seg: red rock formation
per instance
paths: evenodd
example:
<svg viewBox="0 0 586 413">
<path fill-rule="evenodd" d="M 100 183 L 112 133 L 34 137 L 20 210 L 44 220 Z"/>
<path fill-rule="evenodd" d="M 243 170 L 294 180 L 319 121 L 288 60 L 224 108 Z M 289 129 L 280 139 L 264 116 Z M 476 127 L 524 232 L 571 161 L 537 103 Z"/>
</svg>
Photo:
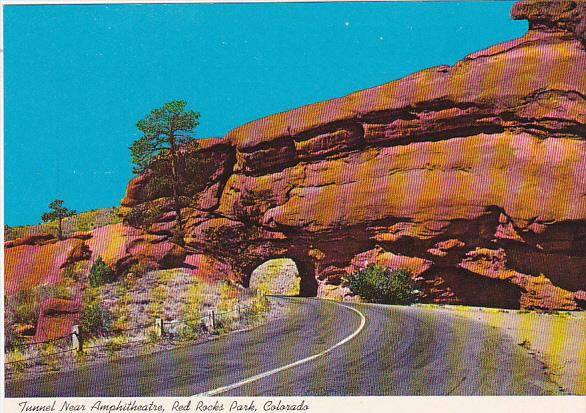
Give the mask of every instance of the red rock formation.
<svg viewBox="0 0 586 413">
<path fill-rule="evenodd" d="M 187 249 L 227 262 L 235 276 L 246 280 L 255 266 L 272 257 L 293 257 L 304 279 L 303 292 L 314 295 L 318 286 L 337 285 L 346 268 L 378 244 L 377 255 L 392 257 L 391 266 L 403 261 L 420 263 L 415 272 L 425 279 L 427 301 L 513 307 L 576 309 L 583 305 L 582 292 L 586 287 L 586 54 L 584 47 L 585 6 L 583 2 L 524 1 L 513 7 L 512 17 L 531 21 L 526 36 L 471 54 L 455 65 L 427 69 L 388 84 L 257 120 L 229 132 L 222 144 L 215 140 L 203 146 L 215 148 L 215 157 L 222 160 L 197 199 L 211 199 L 204 207 L 195 204 L 184 207 Z M 503 251 L 507 268 L 493 273 L 484 268 L 485 259 L 478 260 L 478 251 Z M 123 204 L 133 208 L 144 208 L 150 201 L 132 194 L 139 193 L 147 174 L 132 181 Z"/>
<path fill-rule="evenodd" d="M 182 265 L 186 254 L 183 248 L 169 241 L 168 237 L 145 233 L 138 229 L 118 224 L 114 224 L 96 229 L 90 233 L 74 234 L 72 238 L 48 243 L 32 244 L 28 240 L 16 239 L 11 246 L 5 245 L 6 278 L 5 293 L 11 295 L 19 291 L 30 289 L 43 285 L 54 284 L 62 281 L 62 272 L 68 265 L 79 262 L 92 263 L 99 255 L 116 272 L 120 274 L 130 271 L 137 265 L 144 269 L 170 268 Z"/>
<path fill-rule="evenodd" d="M 186 272 L 193 274 L 194 277 L 204 282 L 211 283 L 229 278 L 232 274 L 229 266 L 208 256 L 201 254 L 193 254 L 187 256 L 182 266 Z"/>
<path fill-rule="evenodd" d="M 224 139 L 199 140 L 200 148 L 184 148 L 181 159 L 184 172 L 181 194 L 184 248 L 172 243 L 175 215 L 170 194 L 158 189 L 158 174 L 167 167 L 161 159 L 152 170 L 131 180 L 123 203 L 129 227 L 118 225 L 93 232 L 90 239 L 69 240 L 49 245 L 12 247 L 7 285 L 20 285 L 19 277 L 31 278 L 27 285 L 41 282 L 42 274 L 18 276 L 22 255 L 39 256 L 40 249 L 75 241 L 83 243 L 120 273 L 140 262 L 149 267 L 182 265 L 184 256 L 210 262 L 215 275 L 220 266 L 226 277 L 247 281 L 254 268 L 270 258 L 287 257 L 294 259 L 302 276 L 302 294 L 317 294 L 319 290 L 340 288 L 341 277 L 359 258 L 373 253 L 389 258 L 389 264 L 418 263 L 414 271 L 422 278 L 427 302 L 513 307 L 573 309 L 583 307 L 586 284 L 586 98 L 585 6 L 583 2 L 522 1 L 513 8 L 512 17 L 531 22 L 526 36 L 469 55 L 455 65 L 426 69 L 394 82 L 254 121 L 231 131 Z M 502 254 L 498 272 L 487 267 L 491 250 Z M 39 250 L 13 255 L 14 248 L 32 248 Z M 52 274 L 67 260 L 60 256 Z"/>
<path fill-rule="evenodd" d="M 96 229 L 90 233 L 74 234 L 74 238 L 48 243 L 41 237 L 37 237 L 34 242 L 28 236 L 26 240 L 18 239 L 9 246 L 5 246 L 6 277 L 5 294 L 10 296 L 24 290 L 28 290 L 41 286 L 63 282 L 63 274 L 66 268 L 74 264 L 81 264 L 88 272 L 92 262 L 100 255 L 106 264 L 119 274 L 131 271 L 177 267 L 183 265 L 186 253 L 183 248 L 169 241 L 168 237 L 149 234 L 137 229 L 119 224 L 115 224 Z M 42 341 L 68 334 L 78 318 L 80 291 L 72 291 L 74 300 L 49 299 L 41 304 L 34 341 Z"/>
<path fill-rule="evenodd" d="M 79 303 L 69 300 L 52 298 L 46 300 L 40 304 L 40 311 L 33 342 L 38 342 L 60 338 L 70 334 L 74 325 L 78 324 L 80 307 Z"/>
<path fill-rule="evenodd" d="M 83 241 L 78 239 L 69 239 L 52 243 L 37 245 L 32 245 L 22 242 L 21 239 L 16 239 L 12 247 L 5 246 L 5 295 L 11 295 L 20 291 L 31 289 L 41 285 L 58 283 L 61 279 L 61 270 L 70 262 L 82 260 L 87 258 L 87 250 Z"/>
</svg>

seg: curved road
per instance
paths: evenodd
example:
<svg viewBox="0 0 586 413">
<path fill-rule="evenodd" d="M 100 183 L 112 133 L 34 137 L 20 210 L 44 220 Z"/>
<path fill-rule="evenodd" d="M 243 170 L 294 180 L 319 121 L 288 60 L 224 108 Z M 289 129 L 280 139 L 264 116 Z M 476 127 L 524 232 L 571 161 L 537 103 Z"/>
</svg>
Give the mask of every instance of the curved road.
<svg viewBox="0 0 586 413">
<path fill-rule="evenodd" d="M 504 334 L 495 329 L 471 320 L 466 320 L 422 308 L 339 303 L 307 298 L 273 298 L 283 305 L 284 317 L 251 330 L 234 333 L 213 341 L 167 351 L 90 366 L 69 372 L 48 374 L 38 378 L 9 381 L 6 385 L 6 397 L 125 396 L 191 396 L 200 394 L 230 396 L 452 395 L 552 395 L 560 392 L 547 378 L 542 366 Z"/>
</svg>

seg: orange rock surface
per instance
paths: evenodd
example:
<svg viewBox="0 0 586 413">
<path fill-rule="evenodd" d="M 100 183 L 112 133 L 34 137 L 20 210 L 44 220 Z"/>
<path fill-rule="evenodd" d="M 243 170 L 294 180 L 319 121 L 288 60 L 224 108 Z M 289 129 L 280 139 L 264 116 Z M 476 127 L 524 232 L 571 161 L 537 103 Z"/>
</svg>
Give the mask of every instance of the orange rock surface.
<svg viewBox="0 0 586 413">
<path fill-rule="evenodd" d="M 83 241 L 78 239 L 68 239 L 58 242 L 41 245 L 19 245 L 5 249 L 5 295 L 11 295 L 20 291 L 31 289 L 44 284 L 53 284 L 61 281 L 61 271 L 68 262 L 85 259 L 86 254 Z"/>
<path fill-rule="evenodd" d="M 154 172 L 148 171 L 130 181 L 123 203 L 127 216 L 126 223 L 95 230 L 91 237 L 39 245 L 20 245 L 7 249 L 7 285 L 14 291 L 21 285 L 32 286 L 55 278 L 73 250 L 73 243 L 81 243 L 121 274 L 139 263 L 150 268 L 165 267 L 208 268 L 215 278 L 220 267 L 226 278 L 239 279 L 246 285 L 253 270 L 268 259 L 282 257 L 294 259 L 302 279 L 301 294 L 331 296 L 352 264 L 373 254 L 391 266 L 409 265 L 415 277 L 421 277 L 425 301 L 515 308 L 584 309 L 586 284 L 586 12 L 584 2 L 521 1 L 512 9 L 513 18 L 530 20 L 527 35 L 471 54 L 454 65 L 431 68 L 380 86 L 263 118 L 234 129 L 222 139 L 199 140 L 199 149 L 185 149 L 179 159 L 186 164 L 199 158 L 206 166 L 192 170 L 183 178 L 194 184 L 182 186 L 183 248 L 173 242 L 175 214 L 170 194 L 153 191 Z M 498 269 L 490 267 L 493 258 Z"/>
<path fill-rule="evenodd" d="M 417 263 L 413 276 L 423 277 L 426 301 L 494 306 L 572 309 L 583 308 L 582 292 L 586 289 L 586 57 L 585 46 L 586 9 L 583 2 L 522 1 L 513 8 L 513 18 L 530 20 L 530 29 L 525 36 L 471 54 L 453 66 L 432 67 L 385 85 L 259 119 L 228 132 L 222 144 L 213 139 L 209 144 L 218 162 L 206 188 L 184 210 L 187 249 L 226 262 L 233 275 L 246 281 L 254 268 L 269 258 L 286 257 L 294 259 L 303 277 L 302 292 L 311 295 L 340 285 L 342 275 L 356 260 L 377 250 L 377 255 L 389 257 L 389 266 Z M 472 257 L 480 249 L 504 252 L 508 272 L 489 273 Z M 129 208 L 143 208 L 153 200 L 139 198 L 145 177 L 138 177 L 130 184 L 124 203 Z M 197 202 L 214 194 L 204 208 Z"/>
<path fill-rule="evenodd" d="M 51 298 L 44 301 L 40 304 L 40 312 L 33 341 L 38 342 L 57 339 L 66 336 L 70 334 L 74 325 L 78 323 L 79 318 L 80 304 L 74 301 L 68 300 Z"/>
</svg>

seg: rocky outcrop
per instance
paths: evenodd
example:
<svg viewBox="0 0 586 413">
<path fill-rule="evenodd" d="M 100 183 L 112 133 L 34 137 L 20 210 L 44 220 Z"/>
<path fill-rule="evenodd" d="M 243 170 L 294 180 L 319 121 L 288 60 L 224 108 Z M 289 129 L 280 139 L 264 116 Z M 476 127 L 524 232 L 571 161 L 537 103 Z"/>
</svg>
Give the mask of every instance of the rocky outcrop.
<svg viewBox="0 0 586 413">
<path fill-rule="evenodd" d="M 186 256 L 185 250 L 165 237 L 147 233 L 138 229 L 120 224 L 114 224 L 98 228 L 90 233 L 74 234 L 69 238 L 60 241 L 51 237 L 47 243 L 45 237 L 39 236 L 34 242 L 29 239 L 17 239 L 10 245 L 5 245 L 6 278 L 5 293 L 10 296 L 20 291 L 32 289 L 44 285 L 56 284 L 63 281 L 63 273 L 66 268 L 77 263 L 84 264 L 87 270 L 99 255 L 116 273 L 121 274 L 139 269 L 143 272 L 150 269 L 168 268 L 181 266 Z"/>
<path fill-rule="evenodd" d="M 527 0 L 516 3 L 510 15 L 515 19 L 529 20 L 530 30 L 537 30 L 545 32 L 554 32 L 569 33 L 582 41 L 586 41 L 586 5 L 583 1 L 541 0 L 536 0 L 530 1 Z"/>
<path fill-rule="evenodd" d="M 228 278 L 248 284 L 254 269 L 271 258 L 292 258 L 298 267 L 303 295 L 349 297 L 342 284 L 343 276 L 370 261 L 410 269 L 420 283 L 427 302 L 519 308 L 584 309 L 586 292 L 586 97 L 585 2 L 521 1 L 512 10 L 513 18 L 530 20 L 527 35 L 471 54 L 453 66 L 434 67 L 377 87 L 267 117 L 236 128 L 221 139 L 207 139 L 182 149 L 179 164 L 182 172 L 180 197 L 183 226 L 182 240 L 177 240 L 173 199 L 162 175 L 169 167 L 163 158 L 130 182 L 122 203 L 126 225 L 113 225 L 63 241 L 48 239 L 19 241 L 7 246 L 7 292 L 55 281 L 63 267 L 85 250 L 89 261 L 99 255 L 120 275 L 134 268 L 182 267 L 211 279 Z"/>
<path fill-rule="evenodd" d="M 230 276 L 247 282 L 254 268 L 270 258 L 292 257 L 302 276 L 301 294 L 319 294 L 319 290 L 340 288 L 341 277 L 367 256 L 388 261 L 390 266 L 408 266 L 422 281 L 426 301 L 522 308 L 573 309 L 583 308 L 586 285 L 586 58 L 584 43 L 585 7 L 583 2 L 522 1 L 512 9 L 513 18 L 530 20 L 526 36 L 471 54 L 453 66 L 431 68 L 378 87 L 260 119 L 233 130 L 221 141 L 202 142 L 203 150 L 214 155 L 216 168 L 208 172 L 209 181 L 183 210 L 186 248 L 191 252 L 210 256 L 230 267 Z M 130 185 L 123 204 L 135 210 L 161 201 L 138 196 L 149 174 L 137 177 Z M 173 213 L 168 206 L 160 215 Z M 487 264 L 496 256 L 499 264 Z"/>
<path fill-rule="evenodd" d="M 39 318 L 37 322 L 35 335 L 33 339 L 34 342 L 39 342 L 56 339 L 66 336 L 71 333 L 73 326 L 79 322 L 80 303 L 70 300 L 51 298 L 40 303 L 40 307 Z"/>
<path fill-rule="evenodd" d="M 118 224 L 98 228 L 90 233 L 77 233 L 64 240 L 41 236 L 14 240 L 11 244 L 5 245 L 6 280 L 5 285 L 5 294 L 9 297 L 21 292 L 64 282 L 66 274 L 69 270 L 81 271 L 86 277 L 94 260 L 99 257 L 118 274 L 133 272 L 143 273 L 147 270 L 182 266 L 187 255 L 183 248 L 169 241 L 167 237 L 146 233 L 138 229 Z M 34 327 L 34 342 L 49 340 L 67 335 L 79 317 L 81 293 L 80 283 L 87 283 L 87 279 L 76 279 L 71 290 L 72 300 L 56 299 L 49 296 L 40 303 L 37 323 Z M 42 298 L 47 294 L 37 294 Z"/>
<path fill-rule="evenodd" d="M 81 239 L 68 239 L 59 241 L 51 237 L 49 242 L 44 242 L 42 237 L 38 237 L 38 241 L 30 242 L 27 236 L 27 240 L 17 239 L 13 241 L 12 246 L 5 245 L 5 294 L 9 296 L 18 292 L 35 288 L 41 285 L 54 284 L 61 281 L 61 272 L 69 263 L 88 259 L 90 255 L 87 247 Z"/>
</svg>

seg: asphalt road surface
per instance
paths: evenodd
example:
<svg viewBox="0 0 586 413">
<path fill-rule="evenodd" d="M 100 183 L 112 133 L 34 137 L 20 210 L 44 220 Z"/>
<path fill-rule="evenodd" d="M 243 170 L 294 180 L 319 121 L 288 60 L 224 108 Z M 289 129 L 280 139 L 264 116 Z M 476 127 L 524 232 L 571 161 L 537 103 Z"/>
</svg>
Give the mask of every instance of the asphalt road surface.
<svg viewBox="0 0 586 413">
<path fill-rule="evenodd" d="M 284 316 L 252 330 L 233 333 L 216 340 L 177 349 L 85 367 L 74 371 L 48 374 L 37 378 L 13 380 L 6 383 L 6 397 L 191 396 L 195 395 L 246 396 L 441 395 L 550 395 L 559 393 L 558 387 L 549 381 L 541 365 L 499 330 L 479 323 L 416 307 L 385 306 L 361 304 L 344 304 L 308 298 L 272 298 L 284 306 Z"/>
</svg>

